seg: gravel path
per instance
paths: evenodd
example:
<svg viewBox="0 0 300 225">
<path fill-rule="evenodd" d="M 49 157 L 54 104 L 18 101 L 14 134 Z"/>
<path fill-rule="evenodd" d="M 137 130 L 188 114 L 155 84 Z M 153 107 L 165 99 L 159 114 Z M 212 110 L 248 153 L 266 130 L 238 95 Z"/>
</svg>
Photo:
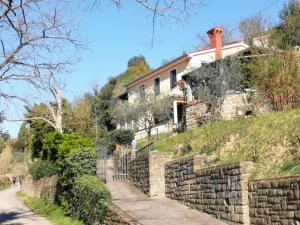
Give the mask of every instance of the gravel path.
<svg viewBox="0 0 300 225">
<path fill-rule="evenodd" d="M 19 190 L 19 187 L 15 187 L 2 191 L 0 191 L 0 224 L 3 225 L 51 225 L 51 223 L 49 222 L 44 218 L 36 214 L 29 209 L 15 197 L 15 193 Z"/>
<path fill-rule="evenodd" d="M 136 220 L 141 224 L 146 225 L 225 225 L 227 224 L 209 215 L 196 210 L 192 209 L 173 200 L 165 198 L 148 198 L 134 186 L 126 182 L 120 182 L 112 181 L 113 170 L 112 159 L 108 160 L 107 176 L 107 185 L 111 192 L 114 200 L 114 203 Z"/>
</svg>

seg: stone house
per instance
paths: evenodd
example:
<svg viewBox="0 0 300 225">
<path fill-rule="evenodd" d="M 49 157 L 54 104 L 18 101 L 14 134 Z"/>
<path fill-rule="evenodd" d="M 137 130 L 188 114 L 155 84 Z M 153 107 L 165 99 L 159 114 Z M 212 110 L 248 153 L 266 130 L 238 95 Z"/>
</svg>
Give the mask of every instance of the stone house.
<svg viewBox="0 0 300 225">
<path fill-rule="evenodd" d="M 206 49 L 201 49 L 184 54 L 157 68 L 145 75 L 136 79 L 125 85 L 126 91 L 117 96 L 119 99 L 132 103 L 137 97 L 151 92 L 157 94 L 167 95 L 173 98 L 173 123 L 176 124 L 180 123 L 183 119 L 185 102 L 183 94 L 178 86 L 178 82 L 182 80 L 182 77 L 191 71 L 201 67 L 202 65 L 236 54 L 250 47 L 242 41 L 227 44 L 223 46 L 222 39 L 223 27 L 215 27 L 207 32 L 210 40 L 210 47 Z M 163 123 L 157 125 L 152 131 L 154 134 L 168 131 L 170 127 Z M 117 129 L 132 129 L 135 125 L 132 120 L 126 123 L 117 125 Z M 138 126 L 135 137 L 137 140 L 145 137 L 147 132 Z M 187 99 L 190 103 L 194 99 L 192 95 L 191 89 L 187 86 Z"/>
</svg>

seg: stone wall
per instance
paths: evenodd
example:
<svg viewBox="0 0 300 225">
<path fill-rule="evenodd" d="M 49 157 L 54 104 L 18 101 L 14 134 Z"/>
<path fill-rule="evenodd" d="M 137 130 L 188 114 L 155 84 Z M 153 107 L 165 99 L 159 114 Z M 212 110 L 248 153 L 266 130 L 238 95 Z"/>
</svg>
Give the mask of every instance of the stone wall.
<svg viewBox="0 0 300 225">
<path fill-rule="evenodd" d="M 228 94 L 224 99 L 223 103 L 221 107 L 221 112 L 222 116 L 225 120 L 229 120 L 234 119 L 240 117 L 245 117 L 253 115 L 263 114 L 270 111 L 269 106 L 263 103 L 258 103 L 254 104 L 248 102 L 247 98 L 247 93 L 240 93 L 236 93 Z M 186 111 L 187 127 L 189 128 L 198 127 L 199 119 L 201 116 L 210 115 L 206 113 L 207 108 L 204 102 L 194 102 L 186 107 Z"/>
<path fill-rule="evenodd" d="M 151 197 L 156 196 L 165 196 L 165 166 L 164 168 L 165 163 L 171 160 L 171 155 L 168 153 L 153 151 L 147 151 L 145 152 L 136 154 L 136 158 L 131 158 L 130 162 L 129 171 L 129 178 L 132 183 L 136 186 L 143 192 L 150 195 Z"/>
<path fill-rule="evenodd" d="M 50 177 L 39 179 L 41 180 L 33 180 L 31 176 L 26 177 L 21 186 L 21 190 L 28 195 L 34 197 L 41 198 L 53 203 L 55 200 L 57 190 L 58 176 L 55 175 Z"/>
<path fill-rule="evenodd" d="M 149 189 L 149 194 L 151 197 L 156 196 L 165 196 L 165 166 L 164 168 L 165 163 L 170 161 L 172 156 L 168 153 L 162 152 L 152 151 L 150 152 L 149 153 L 149 185 L 150 191 Z"/>
<path fill-rule="evenodd" d="M 247 162 L 231 165 L 230 165 L 199 169 L 201 165 L 197 165 L 201 160 L 194 159 L 194 157 L 191 157 L 177 160 L 166 163 L 165 167 L 166 171 L 166 196 L 179 201 L 187 205 L 193 206 L 199 210 L 212 215 L 230 224 L 250 224 L 248 202 L 248 182 L 249 172 L 252 167 L 252 162 Z"/>
<path fill-rule="evenodd" d="M 282 177 L 271 179 L 250 181 L 249 186 L 249 198 L 250 216 L 251 224 L 256 225 L 282 224 L 283 225 L 300 225 L 300 176 L 296 176 L 294 177 Z"/>
<path fill-rule="evenodd" d="M 145 153 L 136 155 L 136 158 L 130 160 L 129 167 L 128 176 L 129 174 L 129 180 L 143 192 L 147 194 L 148 194 L 150 189 L 149 182 L 149 152 L 145 152 Z"/>
<path fill-rule="evenodd" d="M 207 107 L 206 106 L 204 103 L 194 103 L 189 105 L 186 108 L 186 118 L 187 128 L 189 128 L 198 127 L 199 119 L 201 116 L 206 114 Z"/>
<path fill-rule="evenodd" d="M 116 205 L 115 204 L 111 204 L 108 208 L 105 218 L 103 222 L 103 225 L 141 225 L 136 220 L 131 217 L 125 212 Z"/>
</svg>

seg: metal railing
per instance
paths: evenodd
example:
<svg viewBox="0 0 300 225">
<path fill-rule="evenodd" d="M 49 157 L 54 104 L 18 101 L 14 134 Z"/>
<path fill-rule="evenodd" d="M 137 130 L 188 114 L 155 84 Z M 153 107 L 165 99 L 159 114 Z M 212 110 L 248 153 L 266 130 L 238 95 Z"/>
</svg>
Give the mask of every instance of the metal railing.
<svg viewBox="0 0 300 225">
<path fill-rule="evenodd" d="M 154 150 L 154 142 L 152 142 L 148 144 L 136 151 L 136 155 L 137 157 L 141 155 L 150 151 Z"/>
</svg>

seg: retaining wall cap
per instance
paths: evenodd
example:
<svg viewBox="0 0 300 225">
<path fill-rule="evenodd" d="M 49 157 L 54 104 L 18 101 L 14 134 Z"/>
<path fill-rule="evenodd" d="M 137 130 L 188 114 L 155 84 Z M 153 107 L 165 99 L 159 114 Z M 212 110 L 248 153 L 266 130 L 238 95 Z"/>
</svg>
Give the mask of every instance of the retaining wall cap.
<svg viewBox="0 0 300 225">
<path fill-rule="evenodd" d="M 276 181 L 288 179 L 294 179 L 292 180 L 297 179 L 295 180 L 299 179 L 300 181 L 300 175 L 294 175 L 292 176 L 282 176 L 278 177 L 262 178 L 256 179 L 249 181 L 249 183 L 260 182 Z"/>
<path fill-rule="evenodd" d="M 194 159 L 194 156 L 189 156 L 191 157 L 187 157 L 174 160 L 168 162 L 164 165 L 167 165 L 179 162 L 183 161 L 190 160 Z"/>
<path fill-rule="evenodd" d="M 240 167 L 247 166 L 251 167 L 249 168 L 250 170 L 252 166 L 253 168 L 253 162 L 251 161 L 242 161 L 242 162 L 230 164 L 217 165 L 217 166 L 204 167 L 200 169 L 195 170 L 195 172 L 201 171 L 204 170 L 208 170 L 221 168 L 233 166 L 238 166 Z"/>
</svg>

